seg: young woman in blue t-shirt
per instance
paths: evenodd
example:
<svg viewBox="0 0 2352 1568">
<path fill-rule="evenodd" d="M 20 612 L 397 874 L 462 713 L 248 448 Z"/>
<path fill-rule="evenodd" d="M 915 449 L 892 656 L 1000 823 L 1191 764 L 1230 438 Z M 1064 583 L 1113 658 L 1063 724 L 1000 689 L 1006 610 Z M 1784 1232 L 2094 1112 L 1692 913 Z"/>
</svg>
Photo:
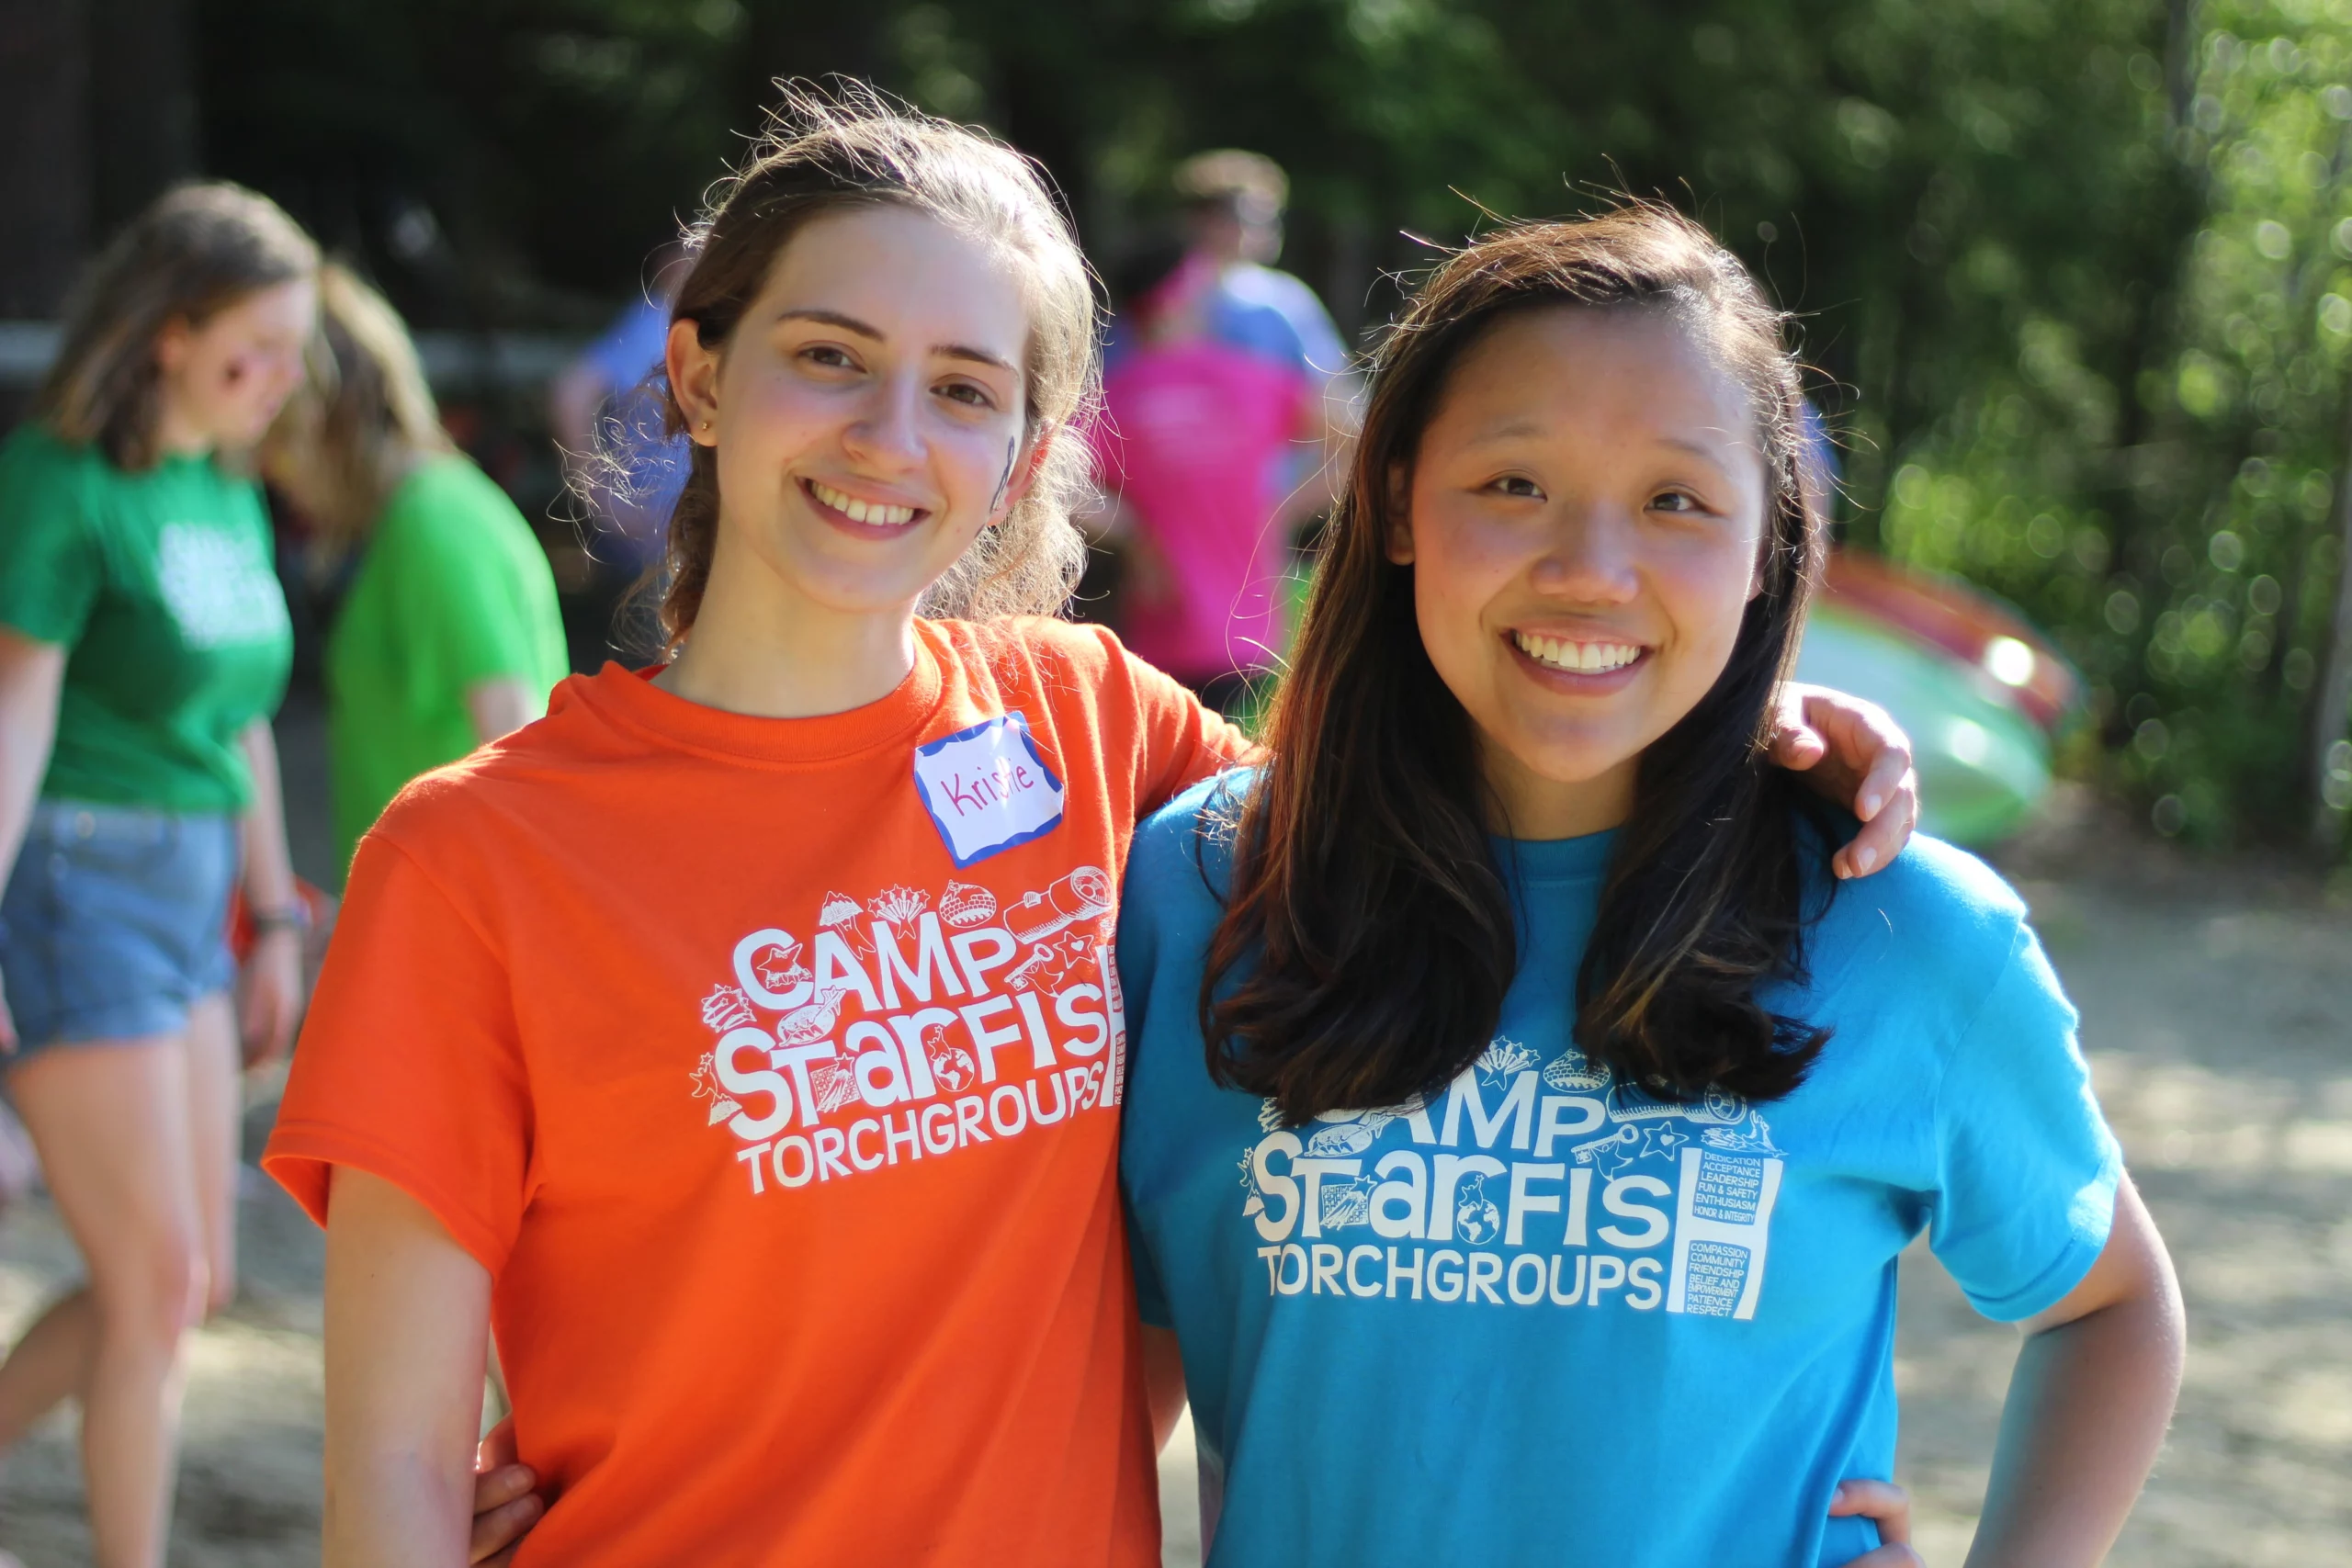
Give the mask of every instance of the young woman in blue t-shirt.
<svg viewBox="0 0 2352 1568">
<path fill-rule="evenodd" d="M 2091 1095 L 2068 1007 L 2012 892 L 1976 860 L 1927 840 L 1864 882 L 1832 875 L 1841 825 L 1763 761 L 1772 692 L 1793 657 L 1826 529 L 1799 485 L 1799 385 L 1779 315 L 1731 254 L 1670 211 L 1634 206 L 1589 221 L 1506 228 L 1440 266 L 1381 349 L 1357 460 L 1260 771 L 1185 795 L 1136 833 L 1118 940 L 1136 1049 L 1123 1158 L 1146 1321 L 1173 1328 L 1196 1416 L 1211 1563 L 1889 1564 L 1917 1560 L 1858 1514 L 1841 1477 L 1891 1478 L 1896 1436 L 1892 1360 L 1897 1255 L 1921 1231 L 1979 1310 L 2026 1330 L 1972 1564 L 2092 1564 L 2114 1540 L 2162 1439 L 2182 1362 L 2182 1314 L 2168 1261 Z"/>
</svg>

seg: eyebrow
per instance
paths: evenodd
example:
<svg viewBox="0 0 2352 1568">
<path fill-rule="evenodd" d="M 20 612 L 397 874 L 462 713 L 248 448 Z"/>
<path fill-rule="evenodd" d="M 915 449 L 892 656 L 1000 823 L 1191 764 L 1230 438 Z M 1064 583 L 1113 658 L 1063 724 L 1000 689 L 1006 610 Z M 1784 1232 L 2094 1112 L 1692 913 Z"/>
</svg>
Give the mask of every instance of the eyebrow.
<svg viewBox="0 0 2352 1568">
<path fill-rule="evenodd" d="M 888 342 L 887 334 L 870 323 L 844 313 L 818 308 L 786 310 L 775 318 L 780 321 L 797 320 L 829 325 L 876 343 Z M 1002 356 L 984 349 L 959 344 L 933 344 L 932 352 L 946 357 L 983 364 L 1017 376 L 1018 367 Z"/>
</svg>

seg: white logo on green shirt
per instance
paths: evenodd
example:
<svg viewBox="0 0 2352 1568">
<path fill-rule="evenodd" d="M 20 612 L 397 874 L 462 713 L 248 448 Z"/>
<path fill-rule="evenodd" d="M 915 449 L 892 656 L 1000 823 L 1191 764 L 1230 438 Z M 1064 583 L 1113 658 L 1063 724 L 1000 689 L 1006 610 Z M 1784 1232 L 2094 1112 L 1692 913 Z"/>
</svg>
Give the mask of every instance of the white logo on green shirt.
<svg viewBox="0 0 2352 1568">
<path fill-rule="evenodd" d="M 189 646 L 201 649 L 271 641 L 288 635 L 288 622 L 285 602 L 272 564 L 254 538 L 201 523 L 175 522 L 164 525 L 159 535 L 157 570 L 161 595 Z"/>
</svg>

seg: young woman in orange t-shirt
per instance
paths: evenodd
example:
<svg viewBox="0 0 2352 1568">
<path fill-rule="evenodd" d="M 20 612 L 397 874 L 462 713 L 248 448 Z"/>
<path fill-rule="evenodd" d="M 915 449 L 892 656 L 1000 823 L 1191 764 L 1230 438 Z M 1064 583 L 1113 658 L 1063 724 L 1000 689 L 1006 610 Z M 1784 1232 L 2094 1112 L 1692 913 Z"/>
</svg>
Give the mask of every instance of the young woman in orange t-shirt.
<svg viewBox="0 0 2352 1568">
<path fill-rule="evenodd" d="M 1082 549 L 1069 511 L 1086 488 L 1086 443 L 1070 435 L 1096 385 L 1096 313 L 1083 260 L 1035 168 L 996 142 L 858 96 L 838 104 L 798 96 L 714 208 L 678 298 L 666 365 L 671 422 L 695 442 L 692 477 L 671 525 L 665 666 L 568 681 L 542 720 L 410 788 L 365 840 L 266 1164 L 328 1226 L 325 1560 L 332 1566 L 464 1562 L 530 1519 L 537 1504 L 495 1506 L 519 1472 L 483 1483 L 484 1528 L 468 1543 L 482 1365 L 494 1325 L 521 1452 L 554 1499 L 520 1551 L 525 1562 L 1158 1562 L 1152 1432 L 1114 1170 L 1125 1039 L 1109 935 L 1136 820 L 1247 749 L 1243 736 L 1102 632 L 1043 618 L 1067 598 Z M 1902 750 L 1860 710 L 1823 700 L 1783 750 L 1885 804 L 1862 842 L 1888 855 L 1910 820 Z"/>
</svg>

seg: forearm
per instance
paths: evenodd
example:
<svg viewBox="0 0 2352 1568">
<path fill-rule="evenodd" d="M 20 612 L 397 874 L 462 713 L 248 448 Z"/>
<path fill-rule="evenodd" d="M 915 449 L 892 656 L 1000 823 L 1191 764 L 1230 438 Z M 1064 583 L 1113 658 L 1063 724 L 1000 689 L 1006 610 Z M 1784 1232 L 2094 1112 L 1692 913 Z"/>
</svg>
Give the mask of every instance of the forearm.
<svg viewBox="0 0 2352 1568">
<path fill-rule="evenodd" d="M 241 739 L 253 781 L 253 800 L 243 818 L 243 884 L 248 908 L 276 913 L 289 908 L 298 896 L 286 832 L 280 775 L 274 736 L 267 720 L 260 718 L 248 727 Z"/>
<path fill-rule="evenodd" d="M 38 643 L 0 627 L 0 884 L 6 884 L 24 839 L 53 746 L 64 657 L 62 648 Z"/>
<path fill-rule="evenodd" d="M 323 1568 L 454 1568 L 468 1562 L 473 1500 L 472 1465 L 488 1339 L 489 1276 L 419 1203 L 388 1182 L 349 1168 L 336 1169 L 332 1186 L 326 1258 Z"/>
<path fill-rule="evenodd" d="M 22 843 L 47 764 L 54 717 L 53 708 L 46 716 L 0 711 L 0 885 L 5 885 Z"/>
<path fill-rule="evenodd" d="M 1970 1568 L 2085 1568 L 2100 1562 L 2121 1529 L 2162 1445 L 2177 1398 L 2185 1348 L 2185 1326 L 2177 1288 L 2159 1253 L 2146 1287 L 2082 1316 L 2030 1335 L 2021 1349 L 2009 1389 L 1984 1514 L 1967 1562 Z"/>
<path fill-rule="evenodd" d="M 325 1474 L 322 1568 L 455 1568 L 468 1562 L 475 1484 L 469 1465 L 452 1475 L 443 1455 L 413 1450 L 354 1453 L 346 1444 L 340 1452 L 331 1450 Z"/>
</svg>

